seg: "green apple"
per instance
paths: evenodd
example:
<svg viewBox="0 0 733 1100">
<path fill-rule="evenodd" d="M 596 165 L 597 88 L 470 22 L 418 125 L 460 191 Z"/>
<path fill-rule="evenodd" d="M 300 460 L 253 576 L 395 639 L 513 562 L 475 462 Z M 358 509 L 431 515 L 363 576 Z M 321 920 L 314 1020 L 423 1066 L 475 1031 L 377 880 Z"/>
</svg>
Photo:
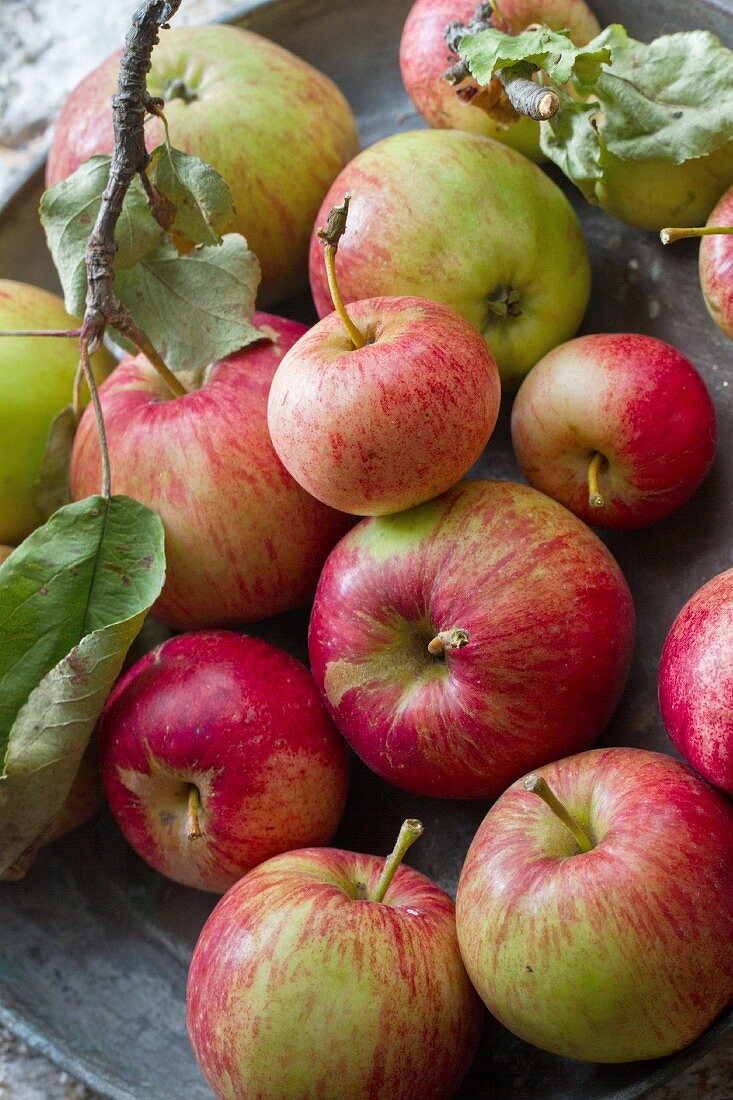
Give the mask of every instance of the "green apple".
<svg viewBox="0 0 733 1100">
<path fill-rule="evenodd" d="M 39 476 L 46 440 L 51 423 L 58 412 L 70 403 L 78 356 L 78 342 L 71 337 L 0 337 L 0 543 L 17 544 L 45 519 L 34 502 L 34 486 Z M 0 331 L 29 330 L 66 330 L 75 328 L 80 322 L 68 315 L 60 298 L 42 289 L 18 282 L 0 279 Z M 95 375 L 101 381 L 114 368 L 114 359 L 105 348 L 94 355 Z"/>
</svg>

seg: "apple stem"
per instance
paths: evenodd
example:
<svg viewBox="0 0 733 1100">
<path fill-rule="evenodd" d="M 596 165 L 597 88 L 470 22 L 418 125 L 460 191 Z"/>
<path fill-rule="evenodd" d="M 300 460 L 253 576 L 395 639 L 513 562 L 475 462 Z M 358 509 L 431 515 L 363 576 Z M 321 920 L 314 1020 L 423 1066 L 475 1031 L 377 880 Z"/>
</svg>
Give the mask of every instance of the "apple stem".
<svg viewBox="0 0 733 1100">
<path fill-rule="evenodd" d="M 539 797 L 568 829 L 572 834 L 582 852 L 590 852 L 594 846 L 589 836 L 577 820 L 573 817 L 551 789 L 544 778 L 536 774 L 532 774 L 524 780 L 524 789 Z"/>
<path fill-rule="evenodd" d="M 202 836 L 199 817 L 200 801 L 199 791 L 196 785 L 192 784 L 189 790 L 188 799 L 187 830 L 188 840 L 195 840 Z"/>
<path fill-rule="evenodd" d="M 59 338 L 63 337 L 74 338 L 78 338 L 81 334 L 81 328 L 69 330 L 54 330 L 50 329 L 34 330 L 0 330 L 0 337 L 48 337 Z"/>
<path fill-rule="evenodd" d="M 682 239 L 694 238 L 719 234 L 733 234 L 733 226 L 704 226 L 706 227 L 686 228 L 665 228 L 660 231 L 660 239 L 664 245 L 672 244 Z"/>
<path fill-rule="evenodd" d="M 604 456 L 600 452 L 595 452 L 590 461 L 588 472 L 589 506 L 595 509 L 600 509 L 605 506 L 605 502 L 604 498 L 600 492 L 598 482 L 598 475 L 601 467 L 605 460 Z"/>
<path fill-rule="evenodd" d="M 429 642 L 427 647 L 428 651 L 432 656 L 439 657 L 443 655 L 447 651 L 452 651 L 459 650 L 468 644 L 469 640 L 469 635 L 467 631 L 461 628 L 453 628 L 455 629 L 440 632 Z"/>
<path fill-rule="evenodd" d="M 378 903 L 383 902 L 393 878 L 406 853 L 413 843 L 422 835 L 424 830 L 421 822 L 415 819 L 408 819 L 403 822 L 393 851 L 387 858 L 373 894 L 369 900 Z"/>
<path fill-rule="evenodd" d="M 339 240 L 345 231 L 351 195 L 346 194 L 341 205 L 334 206 L 329 213 L 326 226 L 317 229 L 317 236 L 322 240 L 329 288 L 334 306 L 355 349 L 363 348 L 366 342 L 362 334 L 349 316 L 338 288 L 335 263 Z"/>
<path fill-rule="evenodd" d="M 91 397 L 96 423 L 101 455 L 102 467 L 102 482 L 101 495 L 109 500 L 111 493 L 111 484 L 110 461 L 103 414 L 97 386 L 92 367 L 89 346 L 86 339 L 82 337 L 79 344 L 80 358 L 80 365 L 87 382 Z"/>
</svg>

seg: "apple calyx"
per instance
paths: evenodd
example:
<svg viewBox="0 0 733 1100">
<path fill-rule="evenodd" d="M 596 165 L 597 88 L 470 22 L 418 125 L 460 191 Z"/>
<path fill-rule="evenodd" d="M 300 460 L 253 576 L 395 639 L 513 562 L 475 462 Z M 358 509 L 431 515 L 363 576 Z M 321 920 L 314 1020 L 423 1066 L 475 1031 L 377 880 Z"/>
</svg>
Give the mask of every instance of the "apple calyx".
<svg viewBox="0 0 733 1100">
<path fill-rule="evenodd" d="M 695 238 L 712 235 L 733 234 L 733 226 L 703 226 L 705 227 L 683 228 L 665 228 L 661 230 L 660 237 L 662 244 L 667 245 L 672 244 L 682 239 Z"/>
<path fill-rule="evenodd" d="M 192 841 L 200 838 L 202 834 L 199 815 L 200 805 L 200 794 L 196 785 L 191 784 L 188 796 L 187 821 L 187 833 L 188 839 Z"/>
<path fill-rule="evenodd" d="M 316 232 L 324 247 L 324 255 L 329 288 L 334 306 L 355 349 L 363 348 L 366 343 L 365 338 L 349 316 L 340 294 L 337 282 L 335 262 L 339 242 L 345 231 L 351 195 L 347 193 L 341 205 L 336 205 L 330 210 L 325 227 L 318 228 Z"/>
<path fill-rule="evenodd" d="M 460 628 L 456 628 L 449 630 L 439 632 L 427 645 L 428 653 L 435 657 L 440 657 L 444 655 L 446 651 L 456 651 L 461 649 L 468 644 L 470 639 L 467 630 Z"/>
<path fill-rule="evenodd" d="M 588 475 L 588 485 L 589 495 L 588 499 L 590 507 L 596 509 L 602 509 L 605 505 L 605 500 L 599 489 L 598 480 L 598 475 L 601 467 L 605 461 L 605 457 L 599 452 L 595 452 L 592 456 L 589 464 Z"/>
<path fill-rule="evenodd" d="M 393 878 L 407 851 L 411 846 L 423 833 L 424 829 L 422 823 L 416 819 L 408 819 L 403 822 L 393 851 L 387 858 L 376 886 L 371 896 L 365 900 L 382 904 Z"/>
<path fill-rule="evenodd" d="M 517 317 L 522 315 L 519 292 L 509 285 L 501 287 L 487 298 L 487 304 L 490 316 L 505 320 L 509 317 Z"/>
<path fill-rule="evenodd" d="M 525 779 L 523 785 L 525 790 L 538 796 L 550 809 L 572 834 L 582 854 L 589 852 L 594 848 L 593 842 L 579 822 L 573 817 L 551 789 L 544 778 L 533 773 Z"/>
</svg>

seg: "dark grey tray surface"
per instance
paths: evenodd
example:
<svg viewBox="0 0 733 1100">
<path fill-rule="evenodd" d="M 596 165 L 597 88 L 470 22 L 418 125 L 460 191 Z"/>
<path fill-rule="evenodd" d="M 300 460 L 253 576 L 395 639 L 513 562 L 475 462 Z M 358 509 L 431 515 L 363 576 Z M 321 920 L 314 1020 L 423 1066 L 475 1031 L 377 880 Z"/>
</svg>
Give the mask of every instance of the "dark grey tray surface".
<svg viewBox="0 0 733 1100">
<path fill-rule="evenodd" d="M 185 1032 L 184 995 L 187 965 L 197 934 L 216 899 L 165 882 L 136 858 L 106 815 L 41 854 L 25 881 L 0 887 L 0 1019 L 71 1072 L 115 1100 L 202 1100 L 210 1095 L 194 1063 Z M 631 584 L 638 612 L 637 650 L 627 692 L 602 742 L 671 751 L 656 704 L 656 671 L 665 634 L 683 603 L 705 580 L 731 565 L 733 457 L 733 347 L 708 319 L 699 290 L 694 243 L 663 251 L 655 236 L 631 230 L 583 203 L 568 186 L 582 221 L 594 267 L 594 289 L 584 331 L 639 331 L 666 339 L 688 354 L 703 373 L 717 405 L 721 446 L 714 470 L 695 499 L 668 520 L 645 531 L 605 536 Z M 343 89 L 357 113 L 364 146 L 393 131 L 421 125 L 401 85 L 397 60 L 399 35 L 410 0 L 272 0 L 249 5 L 232 20 L 278 41 L 327 72 Z M 662 1061 L 605 1068 L 557 1058 L 525 1045 L 489 1020 L 478 1059 L 460 1095 L 464 1097 L 496 1097 L 502 1100 L 632 1099 L 673 1077 L 733 1031 L 733 1010 L 729 1010 L 689 1049 Z M 388 786 L 355 762 L 348 810 L 336 842 L 348 848 L 377 853 L 388 851 L 404 816 L 419 816 L 426 825 L 426 835 L 410 854 L 410 861 L 453 893 L 466 849 L 488 806 L 417 798 Z M 712 30 L 733 46 L 733 5 L 723 0 L 604 0 L 592 4 L 601 22 L 621 21 L 639 38 L 700 27 Z M 58 287 L 36 216 L 42 178 L 36 171 L 0 215 L 0 275 Z M 476 471 L 484 475 L 519 478 L 509 442 L 507 409 Z M 307 612 L 264 623 L 253 631 L 304 657 Z M 308 303 L 294 303 L 293 312 L 308 315 Z"/>
</svg>

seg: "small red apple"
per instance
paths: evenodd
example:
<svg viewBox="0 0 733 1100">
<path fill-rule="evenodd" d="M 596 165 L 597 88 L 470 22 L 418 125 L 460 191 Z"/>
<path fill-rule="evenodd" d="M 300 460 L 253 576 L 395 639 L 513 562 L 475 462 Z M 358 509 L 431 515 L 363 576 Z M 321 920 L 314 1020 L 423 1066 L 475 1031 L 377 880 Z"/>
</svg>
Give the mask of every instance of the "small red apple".
<svg viewBox="0 0 733 1100">
<path fill-rule="evenodd" d="M 490 1010 L 513 1032 L 529 1042 L 560 1055 L 595 1062 L 622 1062 L 660 1057 L 682 1049 L 700 1035 L 733 998 L 733 805 L 680 763 L 661 754 L 635 749 L 612 748 L 588 752 L 548 765 L 535 776 L 514 784 L 492 807 L 471 844 L 460 879 L 457 900 L 457 934 L 469 975 Z"/>
<path fill-rule="evenodd" d="M 397 866 L 406 847 L 423 830 L 418 822 L 406 822 L 389 860 L 332 849 L 305 849 L 275 857 L 248 874 L 216 905 L 195 947 L 188 980 L 187 1011 L 189 1032 L 195 1055 L 218 1100 L 251 1097 L 260 1100 L 306 1097 L 322 1100 L 381 1098 L 392 1100 L 447 1100 L 455 1094 L 475 1054 L 482 1026 L 482 1006 L 467 977 L 457 946 L 453 901 L 428 878 L 410 868 Z"/>
<path fill-rule="evenodd" d="M 666 342 L 640 334 L 597 334 L 577 338 L 554 349 L 537 364 L 520 387 L 512 412 L 512 439 L 518 463 L 531 485 L 561 502 L 586 522 L 599 527 L 629 529 L 645 526 L 667 516 L 694 493 L 712 466 L 716 445 L 715 408 L 702 378 L 687 358 Z"/>
<path fill-rule="evenodd" d="M 166 539 L 166 582 L 153 614 L 177 629 L 237 625 L 265 618 L 306 602 L 314 590 L 324 559 L 352 521 L 310 497 L 288 474 L 273 449 L 267 427 L 267 400 L 272 379 L 281 357 L 306 330 L 302 324 L 256 312 L 253 322 L 274 338 L 250 346 L 217 364 L 202 387 L 174 399 L 151 365 L 142 357 L 124 360 L 100 391 L 111 461 L 113 492 L 127 494 L 157 512 L 164 522 Z M 76 500 L 99 490 L 100 456 L 95 420 L 91 411 L 83 416 L 74 444 L 71 473 L 72 492 Z"/>
<path fill-rule="evenodd" d="M 698 772 L 715 785 L 733 795 L 733 570 L 727 570 L 709 581 L 695 593 L 679 613 L 667 637 L 662 654 L 659 675 L 659 701 L 663 720 L 673 743 Z"/>
<path fill-rule="evenodd" d="M 699 228 L 666 228 L 661 231 L 662 242 L 667 245 L 683 239 L 700 237 L 699 267 L 701 287 L 706 304 L 711 316 L 720 329 L 733 340 L 733 235 L 733 187 L 730 187 L 722 196 L 710 214 L 706 226 Z"/>
<path fill-rule="evenodd" d="M 292 847 L 328 842 L 338 824 L 346 799 L 348 770 L 346 749 L 323 708 L 308 670 L 299 661 L 264 641 L 224 630 L 184 634 L 166 641 L 137 662 L 118 683 L 106 704 L 100 723 L 103 777 L 110 808 L 125 836 L 141 857 L 158 871 L 182 884 L 221 893 L 257 863 Z"/>
</svg>

